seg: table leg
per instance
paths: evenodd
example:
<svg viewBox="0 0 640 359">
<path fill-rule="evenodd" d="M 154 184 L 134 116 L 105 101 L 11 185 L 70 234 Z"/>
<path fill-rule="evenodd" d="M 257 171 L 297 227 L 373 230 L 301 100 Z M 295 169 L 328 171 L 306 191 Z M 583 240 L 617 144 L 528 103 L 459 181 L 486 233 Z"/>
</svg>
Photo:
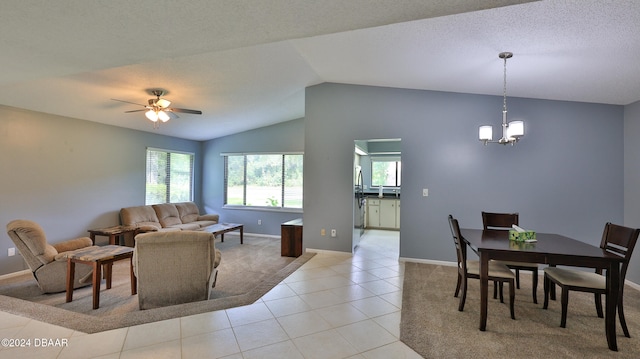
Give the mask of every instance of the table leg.
<svg viewBox="0 0 640 359">
<path fill-rule="evenodd" d="M 98 309 L 99 305 L 100 284 L 101 280 L 101 269 L 102 265 L 100 261 L 96 261 L 94 262 L 93 263 L 93 299 L 93 309 Z"/>
<path fill-rule="evenodd" d="M 92 245 L 95 245 L 95 234 L 90 232 L 90 238 L 92 242 Z"/>
<path fill-rule="evenodd" d="M 482 331 L 486 330 L 487 315 L 488 297 L 488 269 L 489 257 L 487 253 L 481 250 L 480 255 L 480 286 L 481 304 L 480 312 L 481 312 L 479 329 Z"/>
<path fill-rule="evenodd" d="M 67 272 L 66 293 L 66 302 L 71 302 L 73 297 L 73 286 L 75 278 L 75 261 L 74 263 L 71 259 L 67 259 Z"/>
<path fill-rule="evenodd" d="M 240 226 L 240 241 L 242 245 L 243 243 L 243 226 Z"/>
<path fill-rule="evenodd" d="M 221 242 L 224 242 L 224 233 L 220 233 Z"/>
<path fill-rule="evenodd" d="M 106 289 L 111 289 L 112 285 L 112 272 L 113 262 L 108 262 L 103 264 L 104 268 L 106 283 Z"/>
<path fill-rule="evenodd" d="M 612 261 L 607 271 L 607 288 L 608 292 L 605 300 L 606 304 L 605 319 L 605 328 L 608 345 L 610 350 L 617 351 L 616 324 L 616 311 L 618 302 L 619 290 L 621 284 L 620 281 L 620 264 Z"/>
<path fill-rule="evenodd" d="M 109 245 L 116 245 L 116 235 L 114 234 L 109 234 Z"/>
<path fill-rule="evenodd" d="M 130 260 L 130 269 L 131 287 L 131 291 L 132 295 L 138 294 L 137 293 L 137 279 L 134 272 L 133 267 L 133 257 L 131 257 Z"/>
</svg>

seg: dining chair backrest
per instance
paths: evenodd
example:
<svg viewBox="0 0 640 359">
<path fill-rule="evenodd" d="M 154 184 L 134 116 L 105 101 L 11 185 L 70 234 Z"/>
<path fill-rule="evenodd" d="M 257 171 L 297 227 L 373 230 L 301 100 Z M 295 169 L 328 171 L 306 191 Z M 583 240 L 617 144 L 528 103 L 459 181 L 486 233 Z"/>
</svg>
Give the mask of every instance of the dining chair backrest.
<svg viewBox="0 0 640 359">
<path fill-rule="evenodd" d="M 518 225 L 519 223 L 519 213 L 500 213 L 484 212 L 483 210 L 482 215 L 483 223 L 483 227 L 485 230 L 490 229 L 510 229 L 513 224 Z"/>
<path fill-rule="evenodd" d="M 626 275 L 628 264 L 639 235 L 640 233 L 640 229 L 631 228 L 613 224 L 608 222 L 605 226 L 600 247 L 601 248 L 607 251 L 618 255 L 625 258 L 624 259 L 621 271 L 621 282 L 624 282 Z"/>
<path fill-rule="evenodd" d="M 448 218 L 452 235 L 456 249 L 457 259 L 459 268 L 463 269 L 466 274 L 466 261 L 467 257 L 466 248 L 466 243 L 462 239 L 460 232 L 459 224 L 457 220 L 450 215 L 449 214 Z"/>
</svg>

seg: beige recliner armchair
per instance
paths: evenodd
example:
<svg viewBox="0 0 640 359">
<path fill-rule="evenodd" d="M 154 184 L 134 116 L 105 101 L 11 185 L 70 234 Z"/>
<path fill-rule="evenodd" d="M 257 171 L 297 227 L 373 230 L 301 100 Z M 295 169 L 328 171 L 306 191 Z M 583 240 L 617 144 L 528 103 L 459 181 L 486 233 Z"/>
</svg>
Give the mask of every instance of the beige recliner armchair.
<svg viewBox="0 0 640 359">
<path fill-rule="evenodd" d="M 137 278 L 139 309 L 147 309 L 204 300 L 209 299 L 212 288 L 215 284 L 217 276 L 217 268 L 221 260 L 221 252 L 215 248 L 213 234 L 208 232 L 194 231 L 177 231 L 173 232 L 153 232 L 138 234 L 135 238 L 135 248 L 133 257 L 134 271 Z"/>
<path fill-rule="evenodd" d="M 37 223 L 27 220 L 13 220 L 7 224 L 6 228 L 8 234 L 31 270 L 42 293 L 53 293 L 66 291 L 67 254 L 75 250 L 92 246 L 91 238 L 85 237 L 69 240 L 54 244 L 48 244 L 43 230 Z M 92 280 L 88 280 L 92 272 L 92 266 L 78 265 L 75 270 L 74 288 L 90 285 Z"/>
</svg>

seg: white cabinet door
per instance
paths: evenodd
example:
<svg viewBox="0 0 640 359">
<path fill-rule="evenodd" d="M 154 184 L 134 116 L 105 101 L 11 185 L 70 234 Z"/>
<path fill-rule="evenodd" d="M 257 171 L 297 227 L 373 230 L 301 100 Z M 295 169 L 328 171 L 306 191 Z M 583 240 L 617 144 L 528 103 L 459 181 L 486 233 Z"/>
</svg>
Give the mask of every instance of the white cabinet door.
<svg viewBox="0 0 640 359">
<path fill-rule="evenodd" d="M 396 223 L 396 208 L 397 204 L 395 199 L 384 199 L 380 201 L 380 227 L 392 229 L 397 228 Z"/>
<path fill-rule="evenodd" d="M 367 199 L 367 228 L 371 227 L 372 228 L 376 228 L 380 227 L 380 217 L 379 206 L 380 200 L 375 200 Z"/>
</svg>

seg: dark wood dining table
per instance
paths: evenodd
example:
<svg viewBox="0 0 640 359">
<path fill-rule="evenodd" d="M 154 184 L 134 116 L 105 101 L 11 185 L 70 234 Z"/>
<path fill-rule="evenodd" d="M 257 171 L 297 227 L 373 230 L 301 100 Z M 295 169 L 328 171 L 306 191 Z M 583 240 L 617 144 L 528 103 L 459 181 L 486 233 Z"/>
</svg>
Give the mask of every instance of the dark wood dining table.
<svg viewBox="0 0 640 359">
<path fill-rule="evenodd" d="M 493 260 L 512 261 L 547 264 L 552 266 L 561 265 L 606 269 L 607 287 L 605 319 L 605 331 L 609 349 L 617 352 L 616 327 L 616 314 L 620 282 L 620 268 L 623 258 L 608 252 L 596 246 L 557 234 L 541 233 L 536 233 L 537 241 L 529 243 L 510 241 L 508 231 L 502 230 L 492 230 L 470 229 L 462 228 L 461 233 L 464 241 L 478 254 L 480 261 L 480 283 L 481 295 L 480 322 L 479 329 L 485 332 L 487 321 L 488 287 L 488 261 Z"/>
</svg>

